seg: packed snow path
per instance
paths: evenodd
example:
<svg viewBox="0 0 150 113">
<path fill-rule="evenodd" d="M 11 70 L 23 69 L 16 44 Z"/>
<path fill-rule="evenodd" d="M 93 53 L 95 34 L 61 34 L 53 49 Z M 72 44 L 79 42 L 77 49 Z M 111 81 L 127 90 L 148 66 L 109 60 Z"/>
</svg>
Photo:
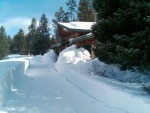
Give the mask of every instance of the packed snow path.
<svg viewBox="0 0 150 113">
<path fill-rule="evenodd" d="M 110 111 L 113 113 L 131 113 L 127 111 L 120 108 L 114 107 L 109 106 L 109 105 L 102 101 L 96 101 L 85 92 L 81 89 L 76 86 L 70 81 L 64 77 L 52 66 L 48 66 L 43 64 L 39 64 L 39 65 L 30 65 L 27 71 L 27 76 L 26 80 L 25 77 L 23 82 L 22 80 L 20 84 L 19 82 L 15 85 L 18 87 L 15 87 L 11 90 L 13 91 L 3 106 L 3 109 L 7 110 L 7 112 L 1 112 L 4 113 L 55 113 L 102 113 L 110 113 Z"/>
<path fill-rule="evenodd" d="M 27 75 L 28 77 L 25 81 L 17 84 L 20 87 L 15 87 L 12 92 L 8 99 L 4 104 L 4 108 L 11 113 L 98 113 L 100 112 L 97 108 L 93 102 L 93 99 L 88 96 L 65 79 L 52 67 L 51 68 L 46 66 L 47 65 L 31 65 L 27 71 Z M 102 107 L 104 106 L 100 106 L 98 107 Z"/>
</svg>

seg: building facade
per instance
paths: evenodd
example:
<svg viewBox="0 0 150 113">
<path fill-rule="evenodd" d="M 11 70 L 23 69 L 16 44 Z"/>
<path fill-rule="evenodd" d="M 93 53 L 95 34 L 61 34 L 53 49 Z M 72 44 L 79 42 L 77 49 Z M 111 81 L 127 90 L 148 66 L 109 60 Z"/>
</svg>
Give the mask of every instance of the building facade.
<svg viewBox="0 0 150 113">
<path fill-rule="evenodd" d="M 84 48 L 88 50 L 91 54 L 91 58 L 95 58 L 94 52 L 93 51 L 93 47 L 95 47 L 95 39 L 92 33 L 91 34 L 92 29 L 91 28 L 94 23 L 95 25 L 95 22 L 68 22 L 70 23 L 57 22 L 57 25 L 58 35 L 61 41 L 60 43 L 56 44 L 51 47 L 52 48 L 56 51 L 55 52 L 59 54 L 62 50 L 69 46 L 72 46 L 70 45 L 75 44 L 77 48 L 83 47 Z"/>
</svg>

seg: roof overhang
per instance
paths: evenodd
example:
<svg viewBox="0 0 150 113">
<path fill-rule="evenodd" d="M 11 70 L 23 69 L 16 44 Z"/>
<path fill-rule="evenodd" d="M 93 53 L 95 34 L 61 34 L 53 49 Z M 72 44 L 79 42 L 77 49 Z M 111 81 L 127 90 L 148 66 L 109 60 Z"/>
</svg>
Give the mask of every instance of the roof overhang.
<svg viewBox="0 0 150 113">
<path fill-rule="evenodd" d="M 63 28 L 64 31 L 68 31 L 79 32 L 91 32 L 92 30 L 92 26 L 96 23 L 94 22 L 68 22 L 70 23 L 57 22 L 57 25 L 62 28 Z"/>
<path fill-rule="evenodd" d="M 61 43 L 51 46 L 51 49 L 54 49 L 65 45 L 66 44 L 71 44 L 84 41 L 85 40 L 89 40 L 94 39 L 94 35 L 91 33 L 87 34 L 76 38 L 73 38 L 69 39 L 69 41 Z"/>
<path fill-rule="evenodd" d="M 76 38 L 73 38 L 69 39 L 69 42 L 70 44 L 83 41 L 86 40 L 94 39 L 94 35 L 91 33 L 87 34 Z"/>
</svg>

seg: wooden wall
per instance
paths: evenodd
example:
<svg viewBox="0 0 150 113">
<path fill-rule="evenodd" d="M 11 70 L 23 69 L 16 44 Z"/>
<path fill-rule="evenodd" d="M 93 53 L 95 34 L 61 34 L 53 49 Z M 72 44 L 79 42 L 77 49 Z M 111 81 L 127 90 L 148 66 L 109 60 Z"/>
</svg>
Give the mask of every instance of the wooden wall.
<svg viewBox="0 0 150 113">
<path fill-rule="evenodd" d="M 89 34 L 86 32 L 79 32 L 67 31 L 63 29 L 63 28 L 58 26 L 58 30 L 60 38 L 62 38 L 62 40 L 67 41 L 71 38 L 74 38 L 85 35 L 85 34 Z M 96 46 L 95 45 L 95 39 L 89 39 L 91 40 L 86 40 L 79 42 L 75 43 L 73 43 L 77 45 L 77 48 L 88 46 L 89 46 L 90 50 L 89 52 L 91 53 L 91 58 L 95 58 L 95 55 L 92 47 Z M 58 54 L 59 53 L 64 49 L 69 46 L 71 46 L 67 44 L 63 46 L 62 46 L 58 48 L 57 49 Z"/>
</svg>

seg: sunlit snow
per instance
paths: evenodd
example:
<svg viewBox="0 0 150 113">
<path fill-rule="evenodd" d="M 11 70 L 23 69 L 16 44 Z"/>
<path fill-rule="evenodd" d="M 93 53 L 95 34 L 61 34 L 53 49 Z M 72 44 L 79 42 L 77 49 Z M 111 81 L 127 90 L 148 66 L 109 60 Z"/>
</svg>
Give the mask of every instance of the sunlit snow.
<svg viewBox="0 0 150 113">
<path fill-rule="evenodd" d="M 74 46 L 69 47 L 62 51 L 58 57 L 58 59 L 53 50 L 51 50 L 47 53 L 42 56 L 41 55 L 33 56 L 23 56 L 13 55 L 9 56 L 10 59 L 0 61 L 0 113 L 149 113 L 150 109 L 150 99 L 148 94 L 143 90 L 141 85 L 133 81 L 128 81 L 129 75 L 133 76 L 135 73 L 128 71 L 121 72 L 117 67 L 104 64 L 96 59 L 92 60 L 88 51 L 83 48 L 76 49 L 76 45 L 72 45 Z"/>
</svg>

